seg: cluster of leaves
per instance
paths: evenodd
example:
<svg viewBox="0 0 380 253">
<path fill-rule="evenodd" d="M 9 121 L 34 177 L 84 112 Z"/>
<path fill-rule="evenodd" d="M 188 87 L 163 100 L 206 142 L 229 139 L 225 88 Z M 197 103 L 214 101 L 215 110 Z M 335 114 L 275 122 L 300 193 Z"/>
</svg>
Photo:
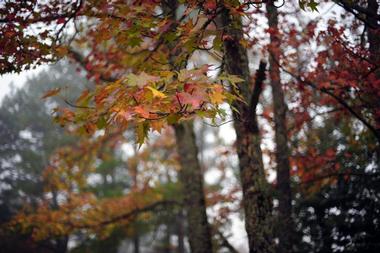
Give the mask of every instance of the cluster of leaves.
<svg viewBox="0 0 380 253">
<path fill-rule="evenodd" d="M 96 129 L 102 129 L 115 124 L 125 127 L 135 122 L 137 141 L 141 146 L 150 129 L 160 132 L 165 125 L 178 123 L 180 119 L 192 117 L 196 115 L 215 120 L 217 116 L 225 117 L 225 111 L 219 106 L 226 101 L 230 103 L 234 100 L 239 98 L 224 89 L 222 80 L 227 80 L 234 84 L 242 80 L 234 76 L 226 77 L 221 77 L 212 82 L 207 75 L 208 66 L 199 69 L 187 70 L 183 69 L 176 73 L 167 71 L 161 72 L 156 75 L 150 75 L 143 72 L 139 74 L 129 74 L 124 78 L 103 86 L 98 86 L 94 92 L 84 91 L 76 102 L 77 109 L 75 113 L 66 109 L 57 109 L 59 123 L 64 124 L 68 122 L 77 124 L 83 122 L 82 132 L 93 134 Z M 50 90 L 45 96 L 54 95 Z"/>
<path fill-rule="evenodd" d="M 19 72 L 24 69 L 28 69 L 34 65 L 52 61 L 55 57 L 53 56 L 52 51 L 60 38 L 63 29 L 70 20 L 77 16 L 82 5 L 82 1 L 62 1 L 54 0 L 47 3 L 36 0 L 22 1 L 24 2 L 4 1 L 0 4 L 0 35 L 2 38 L 0 45 L 2 49 L 0 61 L 0 74 L 11 72 Z"/>
</svg>

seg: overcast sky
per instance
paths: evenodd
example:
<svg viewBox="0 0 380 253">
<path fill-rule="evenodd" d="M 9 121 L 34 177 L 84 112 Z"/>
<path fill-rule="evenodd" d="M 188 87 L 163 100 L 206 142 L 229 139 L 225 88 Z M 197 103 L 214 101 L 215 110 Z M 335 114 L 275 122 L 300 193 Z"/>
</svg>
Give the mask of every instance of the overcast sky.
<svg viewBox="0 0 380 253">
<path fill-rule="evenodd" d="M 24 84 L 28 77 L 31 77 L 37 74 L 42 70 L 48 66 L 39 66 L 34 69 L 26 71 L 22 71 L 21 73 L 15 74 L 17 73 L 12 73 L 1 75 L 0 76 L 0 102 L 1 102 L 5 95 L 9 94 L 11 90 L 11 85 L 12 85 L 18 88 L 22 86 Z"/>
</svg>

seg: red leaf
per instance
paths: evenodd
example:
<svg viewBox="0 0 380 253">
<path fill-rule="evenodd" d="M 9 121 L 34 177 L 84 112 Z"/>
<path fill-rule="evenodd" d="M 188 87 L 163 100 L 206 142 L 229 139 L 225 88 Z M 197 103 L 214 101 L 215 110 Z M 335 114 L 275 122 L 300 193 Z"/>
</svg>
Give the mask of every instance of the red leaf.
<svg viewBox="0 0 380 253">
<path fill-rule="evenodd" d="M 65 21 L 65 18 L 61 17 L 62 18 L 57 19 L 57 24 L 61 24 L 65 23 L 66 19 Z"/>
</svg>

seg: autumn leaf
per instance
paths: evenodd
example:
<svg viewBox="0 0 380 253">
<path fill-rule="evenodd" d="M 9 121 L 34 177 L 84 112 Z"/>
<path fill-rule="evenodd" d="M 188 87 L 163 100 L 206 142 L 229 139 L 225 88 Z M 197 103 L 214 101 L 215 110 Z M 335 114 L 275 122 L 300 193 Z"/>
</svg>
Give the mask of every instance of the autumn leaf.
<svg viewBox="0 0 380 253">
<path fill-rule="evenodd" d="M 46 92 L 44 94 L 41 98 L 41 99 L 45 99 L 49 97 L 55 96 L 56 95 L 60 92 L 61 88 L 56 88 L 49 90 Z"/>
<path fill-rule="evenodd" d="M 158 133 L 162 133 L 161 132 L 164 126 L 164 121 L 162 120 L 153 120 L 151 123 L 151 125 L 152 129 L 158 132 Z"/>
<path fill-rule="evenodd" d="M 149 129 L 149 124 L 145 122 L 141 122 L 143 123 L 138 123 L 136 126 L 136 141 L 140 148 L 144 142 L 147 136 Z"/>
<path fill-rule="evenodd" d="M 213 93 L 212 91 L 209 95 L 211 103 L 215 104 L 215 105 L 223 103 L 224 99 L 226 98 L 223 94 L 223 87 L 220 85 L 216 85 L 214 88 Z"/>
<path fill-rule="evenodd" d="M 204 98 L 203 97 L 196 94 L 191 94 L 183 92 L 179 92 L 181 93 L 177 93 L 177 96 L 180 101 L 182 105 L 187 104 L 191 105 L 193 109 L 198 109 L 204 100 Z"/>
<path fill-rule="evenodd" d="M 167 97 L 165 94 L 150 86 L 145 87 L 150 90 L 152 93 L 153 97 L 163 98 Z"/>
<path fill-rule="evenodd" d="M 135 106 L 134 109 L 135 113 L 136 113 L 144 118 L 150 118 L 150 114 L 148 109 L 145 107 L 141 105 L 137 105 L 139 106 Z"/>
<path fill-rule="evenodd" d="M 205 8 L 211 10 L 215 10 L 217 7 L 217 1 L 215 0 L 209 0 L 205 1 L 203 5 L 204 7 Z"/>
<path fill-rule="evenodd" d="M 84 100 L 88 98 L 90 92 L 88 91 L 90 90 L 84 90 L 81 95 L 77 98 L 76 102 L 79 103 L 83 102 Z"/>
<path fill-rule="evenodd" d="M 143 72 L 138 75 L 133 74 L 133 73 L 128 75 L 127 80 L 128 78 L 128 85 L 132 86 L 136 86 L 140 88 L 143 88 L 145 85 L 156 82 L 161 79 L 159 77 L 150 75 L 144 72 Z"/>
</svg>

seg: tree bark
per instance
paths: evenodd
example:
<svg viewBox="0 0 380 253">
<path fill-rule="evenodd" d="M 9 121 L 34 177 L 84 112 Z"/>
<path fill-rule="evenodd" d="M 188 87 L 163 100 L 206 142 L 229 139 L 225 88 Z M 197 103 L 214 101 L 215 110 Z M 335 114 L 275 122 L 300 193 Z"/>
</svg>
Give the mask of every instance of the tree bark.
<svg viewBox="0 0 380 253">
<path fill-rule="evenodd" d="M 373 64 L 380 65 L 380 27 L 376 18 L 379 10 L 379 4 L 377 0 L 368 0 L 368 2 L 367 11 L 372 15 L 368 15 L 366 19 L 368 24 L 369 23 L 374 27 L 368 27 L 368 34 L 367 32 L 368 39 L 370 56 L 370 60 Z M 380 103 L 378 97 L 375 96 L 374 99 L 376 106 L 380 107 Z M 377 78 L 380 78 L 380 71 L 379 66 L 378 68 L 375 72 Z M 375 117 L 376 125 L 380 125 L 380 116 Z M 380 135 L 380 129 L 378 128 L 376 130 Z"/>
<path fill-rule="evenodd" d="M 292 219 L 292 197 L 290 181 L 290 172 L 289 153 L 286 120 L 286 116 L 287 106 L 285 102 L 283 89 L 281 84 L 279 63 L 280 49 L 281 43 L 277 32 L 272 32 L 270 35 L 270 40 L 271 44 L 269 47 L 269 69 L 270 83 L 272 90 L 274 116 L 275 130 L 275 140 L 276 150 L 275 150 L 277 178 L 277 195 L 279 203 L 278 210 L 278 229 L 277 234 L 279 241 L 278 250 L 276 251 L 283 253 L 292 252 L 293 236 L 294 225 Z M 267 14 L 269 27 L 276 31 L 278 30 L 278 14 L 277 9 L 272 2 L 267 3 L 267 4 Z"/>
<path fill-rule="evenodd" d="M 249 104 L 237 101 L 232 104 L 240 113 L 233 111 L 234 125 L 237 137 L 237 151 L 239 159 L 240 174 L 243 192 L 243 203 L 245 214 L 245 225 L 248 236 L 249 248 L 249 253 L 261 253 L 274 252 L 274 245 L 272 231 L 272 199 L 269 192 L 269 185 L 266 179 L 262 158 L 262 153 L 260 145 L 261 140 L 257 123 L 256 110 L 257 101 L 252 103 L 251 98 L 258 98 L 262 89 L 254 89 L 256 93 L 250 92 L 250 76 L 248 64 L 248 59 L 246 49 L 239 43 L 243 37 L 242 23 L 240 17 L 235 17 L 230 14 L 228 9 L 224 7 L 221 17 L 222 24 L 225 36 L 223 43 L 225 71 L 229 74 L 237 75 L 245 81 L 239 84 L 240 93 Z"/>
<path fill-rule="evenodd" d="M 184 122 L 174 126 L 181 168 L 179 172 L 179 178 L 183 188 L 184 200 L 184 204 L 187 215 L 189 241 L 191 250 L 192 253 L 212 253 L 212 248 L 211 233 L 209 224 L 207 219 L 205 199 L 203 189 L 203 177 L 200 165 L 198 159 L 198 149 L 196 145 L 194 131 L 192 122 Z"/>
</svg>

